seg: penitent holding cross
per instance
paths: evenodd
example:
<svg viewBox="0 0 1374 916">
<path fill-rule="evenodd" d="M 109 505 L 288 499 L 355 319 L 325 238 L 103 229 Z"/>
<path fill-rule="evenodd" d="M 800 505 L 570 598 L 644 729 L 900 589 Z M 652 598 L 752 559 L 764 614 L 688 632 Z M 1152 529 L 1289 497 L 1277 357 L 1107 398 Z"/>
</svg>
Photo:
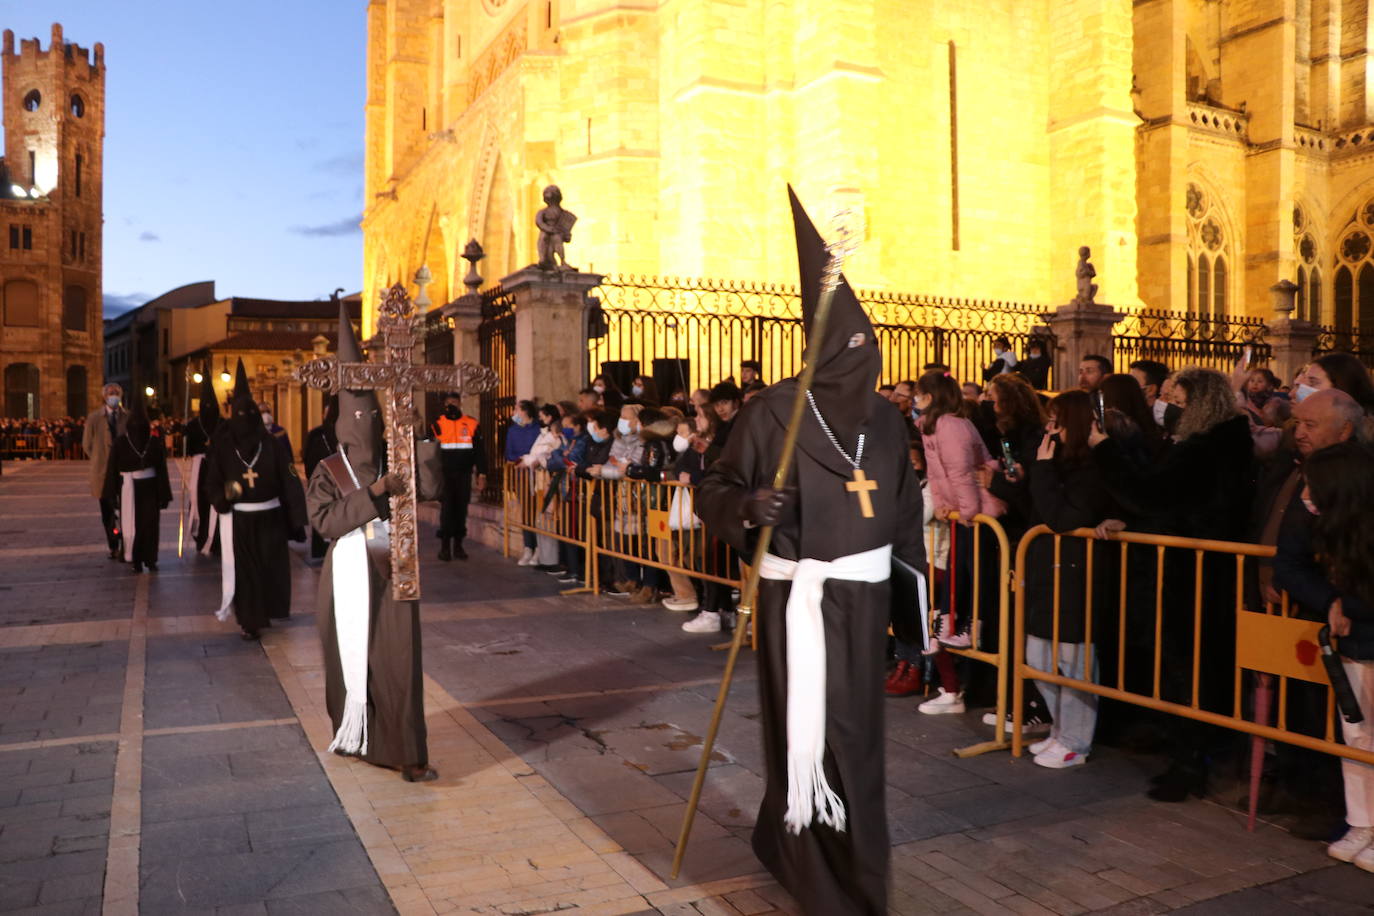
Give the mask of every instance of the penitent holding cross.
<svg viewBox="0 0 1374 916">
<path fill-rule="evenodd" d="M 415 389 L 454 391 L 468 396 L 493 389 L 499 380 L 492 369 L 464 362 L 454 365 L 414 364 L 414 352 L 421 339 L 417 329 L 423 318 L 415 314 L 411 299 L 403 286 L 398 284 L 383 292 L 377 328 L 385 351 L 385 360 L 356 363 L 339 363 L 336 357 L 310 360 L 293 373 L 294 380 L 335 393 L 344 388 L 352 390 L 378 390 L 385 410 L 388 469 L 407 480 L 406 491 L 390 500 L 392 591 L 395 600 L 419 599 L 418 548 L 415 509 Z"/>
</svg>

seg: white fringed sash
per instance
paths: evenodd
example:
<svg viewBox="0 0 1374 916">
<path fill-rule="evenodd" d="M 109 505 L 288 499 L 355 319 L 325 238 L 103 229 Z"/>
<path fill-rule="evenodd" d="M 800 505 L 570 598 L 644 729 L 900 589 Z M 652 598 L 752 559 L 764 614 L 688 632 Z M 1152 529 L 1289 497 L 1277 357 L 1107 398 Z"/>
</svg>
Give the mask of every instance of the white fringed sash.
<svg viewBox="0 0 1374 916">
<path fill-rule="evenodd" d="M 198 529 L 199 517 L 198 484 L 203 462 L 204 454 L 192 456 L 191 460 L 190 477 L 187 490 L 190 503 L 188 520 L 182 542 L 183 546 L 188 538 L 194 544 L 195 533 Z M 213 524 L 210 530 L 210 537 L 213 538 Z"/>
<path fill-rule="evenodd" d="M 822 605 L 824 583 L 830 579 L 876 583 L 888 580 L 891 573 L 891 545 L 884 546 L 827 562 L 810 559 L 794 561 L 767 554 L 759 570 L 763 579 L 792 581 L 786 612 L 788 806 L 783 820 L 791 833 L 798 834 L 817 820 L 842 832 L 847 825 L 844 803 L 830 787 L 823 771 L 825 740 L 827 664 Z"/>
<path fill-rule="evenodd" d="M 374 540 L 389 540 L 389 525 L 384 522 L 369 522 L 333 541 L 332 549 L 332 571 L 333 605 L 336 639 L 346 693 L 344 708 L 339 727 L 328 750 L 349 754 L 366 754 L 368 750 L 367 709 L 368 649 L 371 600 L 367 550 L 369 535 Z M 343 461 L 355 486 L 362 487 L 344 454 Z"/>
<path fill-rule="evenodd" d="M 152 468 L 146 468 L 141 470 L 120 472 L 122 477 L 120 519 L 121 523 L 120 528 L 124 538 L 124 558 L 126 562 L 133 562 L 134 540 L 136 534 L 135 488 L 134 481 L 154 478 L 157 474 Z"/>
<path fill-rule="evenodd" d="M 232 605 L 235 594 L 235 556 L 233 528 L 233 515 L 239 512 L 257 512 L 280 508 L 280 499 L 274 498 L 266 501 L 251 503 L 235 503 L 230 512 L 218 516 L 221 551 L 222 595 L 220 608 L 214 614 L 220 622 L 227 622 L 233 616 Z M 207 538 L 207 544 L 203 552 L 207 552 L 213 540 L 212 536 Z"/>
</svg>

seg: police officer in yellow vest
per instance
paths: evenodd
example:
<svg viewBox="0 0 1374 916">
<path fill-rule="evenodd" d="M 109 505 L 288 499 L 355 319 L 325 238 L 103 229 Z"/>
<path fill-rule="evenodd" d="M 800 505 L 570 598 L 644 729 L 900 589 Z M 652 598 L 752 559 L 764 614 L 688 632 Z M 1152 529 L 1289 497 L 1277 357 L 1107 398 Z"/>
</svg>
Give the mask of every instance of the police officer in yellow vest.
<svg viewBox="0 0 1374 916">
<path fill-rule="evenodd" d="M 468 556 L 462 544 L 467 532 L 467 517 L 474 472 L 478 489 L 485 487 L 486 457 L 477 419 L 464 415 L 458 394 L 449 394 L 444 398 L 442 415 L 432 426 L 433 435 L 439 446 L 445 484 L 442 497 L 439 536 L 442 545 L 437 558 L 446 562 L 455 557 L 466 560 Z"/>
</svg>

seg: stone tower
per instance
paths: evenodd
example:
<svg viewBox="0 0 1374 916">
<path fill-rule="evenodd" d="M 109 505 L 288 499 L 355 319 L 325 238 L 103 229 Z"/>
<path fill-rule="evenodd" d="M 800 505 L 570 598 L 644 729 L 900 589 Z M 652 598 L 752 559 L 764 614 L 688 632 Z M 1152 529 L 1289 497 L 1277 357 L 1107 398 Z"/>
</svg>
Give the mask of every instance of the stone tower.
<svg viewBox="0 0 1374 916">
<path fill-rule="evenodd" d="M 54 24 L 47 51 L 36 38 L 17 41 L 9 29 L 2 33 L 4 156 L 0 161 L 0 371 L 3 375 L 5 417 L 81 415 L 94 407 L 102 376 L 101 246 L 105 71 L 103 45 L 96 43 L 92 52 L 64 40 L 61 25 Z"/>
</svg>

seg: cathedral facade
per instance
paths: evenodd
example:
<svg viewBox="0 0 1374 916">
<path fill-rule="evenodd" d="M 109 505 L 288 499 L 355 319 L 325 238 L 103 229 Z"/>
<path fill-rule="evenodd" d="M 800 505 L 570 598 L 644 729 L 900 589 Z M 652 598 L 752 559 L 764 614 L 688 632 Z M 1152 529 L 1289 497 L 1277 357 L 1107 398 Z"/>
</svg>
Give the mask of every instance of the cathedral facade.
<svg viewBox="0 0 1374 916">
<path fill-rule="evenodd" d="M 475 237 L 488 253 L 481 270 L 490 282 L 534 260 L 542 188 L 557 183 L 578 219 L 568 254 L 574 265 L 600 272 L 795 282 L 795 259 L 784 189 L 790 182 L 816 214 L 843 207 L 862 215 L 865 241 L 846 271 L 857 285 L 872 289 L 1054 305 L 1072 297 L 1077 248 L 1090 245 L 1101 286 L 1098 302 L 1205 314 L 1269 316 L 1271 285 L 1284 278 L 1300 284 L 1299 316 L 1374 329 L 1374 91 L 1366 87 L 1371 32 L 1367 2 L 1328 0 L 998 0 L 954 4 L 923 0 L 371 0 L 369 15 L 364 303 L 428 265 L 436 304 L 461 294 L 461 247 Z"/>
<path fill-rule="evenodd" d="M 82 416 L 96 404 L 102 380 L 102 175 L 105 75 L 102 44 L 96 43 L 92 51 L 64 41 L 61 26 L 55 24 L 46 51 L 37 38 L 17 42 L 11 30 L 3 33 L 1 94 L 3 98 L 4 155 L 0 162 L 0 368 L 4 385 L 5 417 Z"/>
</svg>

